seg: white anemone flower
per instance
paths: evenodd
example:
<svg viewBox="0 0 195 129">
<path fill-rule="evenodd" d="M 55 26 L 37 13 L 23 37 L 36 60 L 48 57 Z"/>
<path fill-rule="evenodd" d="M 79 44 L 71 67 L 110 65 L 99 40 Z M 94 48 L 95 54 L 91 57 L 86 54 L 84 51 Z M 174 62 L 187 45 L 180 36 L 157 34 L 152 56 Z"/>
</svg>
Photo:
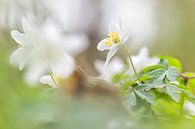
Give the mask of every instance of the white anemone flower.
<svg viewBox="0 0 195 129">
<path fill-rule="evenodd" d="M 147 47 L 142 47 L 137 55 L 130 56 L 132 57 L 132 60 L 134 64 L 135 68 L 137 72 L 141 71 L 143 68 L 154 65 L 158 64 L 160 60 L 158 59 L 160 58 L 153 57 L 149 57 L 149 51 Z M 134 73 L 131 67 L 130 72 L 131 73 L 133 74 Z"/>
<path fill-rule="evenodd" d="M 85 38 L 82 37 L 84 36 L 72 35 L 63 35 L 63 33 L 50 21 L 46 22 L 45 24 L 41 25 L 36 24 L 28 19 L 23 18 L 22 21 L 23 31 L 25 32 L 21 33 L 17 31 L 15 30 L 14 29 L 11 33 L 12 38 L 18 43 L 19 47 L 19 48 L 14 51 L 10 58 L 11 63 L 18 65 L 20 70 L 22 70 L 25 66 L 27 69 L 27 71 L 25 75 L 25 79 L 29 84 L 34 85 L 38 83 L 42 75 L 50 70 L 50 72 L 57 72 L 59 75 L 66 76 L 70 75 L 73 72 L 74 68 L 74 60 L 72 56 L 73 55 L 77 55 L 81 50 L 85 50 L 83 46 L 87 47 Z M 61 68 L 60 70 L 58 69 Z"/>
<path fill-rule="evenodd" d="M 49 85 L 53 87 L 53 88 L 57 88 L 59 86 L 64 85 L 62 84 L 64 80 L 65 79 L 67 79 L 65 78 L 72 74 L 74 68 L 73 65 L 74 67 L 74 62 L 73 58 L 69 57 L 71 56 L 63 55 L 65 56 L 61 56 L 63 57 L 57 61 L 59 62 L 56 62 L 50 65 L 50 74 L 42 76 L 40 79 L 40 83 Z"/>
<path fill-rule="evenodd" d="M 114 56 L 118 49 L 119 49 L 120 45 L 124 44 L 127 40 L 129 36 L 128 35 L 127 31 L 124 31 L 122 27 L 122 25 L 120 21 L 121 20 L 116 20 L 118 21 L 113 21 L 110 23 L 108 28 L 109 32 L 108 37 L 109 35 L 109 37 L 100 41 L 97 47 L 98 50 L 100 51 L 109 50 L 105 64 L 106 67 L 113 56 Z"/>
<path fill-rule="evenodd" d="M 95 67 L 95 68 L 100 75 L 99 74 L 99 78 L 109 82 L 112 82 L 112 78 L 114 74 L 120 73 L 125 67 L 125 65 L 121 59 L 117 57 L 116 57 L 106 66 L 108 67 L 105 67 L 104 62 L 105 61 L 97 60 L 96 60 L 94 65 Z"/>
</svg>

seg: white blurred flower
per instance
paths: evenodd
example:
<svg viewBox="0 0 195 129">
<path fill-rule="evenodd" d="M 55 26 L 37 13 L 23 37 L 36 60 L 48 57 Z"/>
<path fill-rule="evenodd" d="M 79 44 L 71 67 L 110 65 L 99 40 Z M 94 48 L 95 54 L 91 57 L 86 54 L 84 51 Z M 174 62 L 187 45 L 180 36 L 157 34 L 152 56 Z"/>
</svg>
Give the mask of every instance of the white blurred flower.
<svg viewBox="0 0 195 129">
<path fill-rule="evenodd" d="M 94 65 L 95 67 L 95 68 L 100 75 L 99 74 L 99 78 L 109 82 L 112 82 L 112 78 L 114 74 L 120 73 L 125 67 L 125 66 L 121 59 L 117 57 L 116 57 L 108 64 L 107 68 L 104 64 L 104 61 L 96 60 Z"/>
<path fill-rule="evenodd" d="M 184 104 L 184 108 L 183 106 L 184 110 L 188 111 L 191 115 L 195 115 L 195 104 L 194 104 L 191 102 L 185 102 Z"/>
<path fill-rule="evenodd" d="M 12 63 L 18 65 L 20 70 L 22 70 L 25 66 L 27 67 L 27 71 L 25 75 L 25 78 L 28 83 L 33 85 L 37 83 L 42 75 L 50 69 L 53 73 L 54 70 L 54 72 L 58 71 L 57 73 L 61 75 L 66 76 L 70 75 L 74 69 L 74 60 L 72 56 L 73 55 L 77 55 L 80 51 L 86 49 L 83 47 L 87 47 L 86 43 L 87 43 L 86 39 L 82 36 L 74 35 L 63 35 L 63 34 L 57 26 L 56 26 L 50 21 L 48 21 L 44 24 L 38 25 L 40 24 L 36 24 L 28 19 L 28 20 L 24 18 L 22 20 L 22 24 L 24 33 L 21 33 L 15 30 L 11 31 L 12 38 L 18 43 L 19 47 L 15 52 L 11 55 L 10 60 Z"/>
<path fill-rule="evenodd" d="M 148 44 L 148 43 L 152 42 L 156 35 L 158 26 L 157 23 L 156 9 L 158 2 L 158 0 L 103 0 L 102 3 L 102 9 L 103 7 L 102 14 L 103 18 L 102 23 L 104 25 L 108 23 L 111 19 L 118 17 L 122 19 L 123 24 L 128 31 L 131 35 L 131 40 L 132 41 L 127 44 L 128 45 L 132 48 L 138 48 L 144 44 Z M 102 33 L 105 32 L 104 27 L 100 30 Z"/>
<path fill-rule="evenodd" d="M 50 16 L 60 23 L 65 30 L 77 32 L 87 32 L 91 25 L 93 21 L 93 20 L 96 16 L 96 7 L 94 3 L 94 1 L 88 0 L 49 0 L 49 3 L 48 0 L 43 0 L 43 1 L 49 10 L 51 15 Z"/>
<path fill-rule="evenodd" d="M 17 27 L 20 22 L 22 16 L 30 15 L 34 15 L 36 9 L 36 12 L 42 12 L 42 13 L 38 13 L 38 15 L 43 15 L 43 13 L 45 11 L 42 11 L 44 7 L 43 6 L 41 2 L 41 0 L 0 0 L 0 29 L 1 27 L 4 28 L 13 29 Z M 36 7 L 35 9 L 33 5 L 36 5 Z M 39 6 L 40 5 L 42 6 Z"/>
<path fill-rule="evenodd" d="M 100 41 L 97 47 L 98 50 L 100 51 L 109 50 L 105 64 L 106 67 L 113 56 L 114 56 L 118 49 L 119 49 L 120 45 L 124 44 L 128 38 L 128 34 L 126 30 L 125 32 L 122 27 L 122 25 L 120 21 L 121 20 L 116 20 L 118 21 L 112 21 L 109 25 L 108 29 L 109 31 L 109 35 L 108 33 L 109 38 L 104 39 Z"/>
<path fill-rule="evenodd" d="M 72 74 L 74 67 L 75 67 L 73 58 L 70 58 L 72 57 L 65 55 L 67 56 L 63 55 L 65 56 L 61 56 L 63 57 L 57 61 L 59 62 L 55 62 L 55 63 L 50 65 L 50 73 L 49 75 L 45 75 L 40 78 L 40 82 L 43 84 L 46 84 L 51 86 L 55 88 L 58 86 L 61 86 L 64 80 L 67 77 Z"/>
<path fill-rule="evenodd" d="M 132 60 L 134 64 L 135 68 L 137 72 L 141 71 L 143 68 L 154 65 L 158 64 L 160 60 L 158 59 L 160 58 L 153 57 L 149 57 L 149 51 L 147 47 L 142 47 L 137 55 L 130 56 L 132 57 Z M 133 74 L 134 73 L 131 67 L 130 72 L 131 73 Z"/>
</svg>

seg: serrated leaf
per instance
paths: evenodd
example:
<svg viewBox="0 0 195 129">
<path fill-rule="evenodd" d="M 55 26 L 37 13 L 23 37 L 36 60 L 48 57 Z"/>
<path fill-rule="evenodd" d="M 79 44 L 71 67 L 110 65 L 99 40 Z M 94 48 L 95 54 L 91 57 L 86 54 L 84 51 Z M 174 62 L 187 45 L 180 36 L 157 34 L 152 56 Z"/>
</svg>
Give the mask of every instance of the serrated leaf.
<svg viewBox="0 0 195 129">
<path fill-rule="evenodd" d="M 182 66 L 181 63 L 178 59 L 168 56 L 159 56 L 161 60 L 162 59 L 167 60 L 168 61 L 168 65 L 171 66 L 172 66 L 176 67 L 179 72 L 183 71 L 182 70 Z"/>
<path fill-rule="evenodd" d="M 175 68 L 177 67 L 172 67 L 168 68 L 168 71 L 166 72 L 166 76 L 169 81 L 175 81 L 178 76 L 178 74 L 179 74 L 177 69 Z"/>
<path fill-rule="evenodd" d="M 175 102 L 179 103 L 181 90 L 175 86 L 174 85 L 168 84 L 167 86 L 166 84 L 167 93 Z"/>
<path fill-rule="evenodd" d="M 137 91 L 136 89 L 135 93 L 140 97 L 148 102 L 152 104 L 154 104 L 155 97 L 153 95 L 143 91 Z"/>
<path fill-rule="evenodd" d="M 167 68 L 169 69 L 166 68 L 162 69 L 162 68 L 154 70 L 149 73 L 149 76 L 152 78 L 156 78 L 156 80 L 161 80 L 162 81 L 166 78 L 170 81 L 176 81 L 176 77 L 177 78 L 179 73 L 178 72 L 176 68 L 172 66 L 172 67 Z"/>
<path fill-rule="evenodd" d="M 135 106 L 136 104 L 136 97 L 134 92 L 132 92 L 134 91 L 130 92 L 127 94 L 125 96 L 126 101 L 132 106 Z"/>
</svg>

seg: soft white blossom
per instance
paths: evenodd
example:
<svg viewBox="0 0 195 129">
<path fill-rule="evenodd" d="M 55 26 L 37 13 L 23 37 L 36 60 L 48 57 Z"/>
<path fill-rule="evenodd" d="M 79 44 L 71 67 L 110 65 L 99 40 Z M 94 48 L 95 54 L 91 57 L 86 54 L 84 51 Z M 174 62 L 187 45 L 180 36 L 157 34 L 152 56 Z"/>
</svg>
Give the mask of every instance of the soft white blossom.
<svg viewBox="0 0 195 129">
<path fill-rule="evenodd" d="M 45 10 L 46 12 L 44 5 L 43 5 L 41 0 L 0 0 L 0 28 L 3 27 L 1 28 L 15 29 L 19 24 L 21 20 L 21 17 L 24 16 L 32 15 L 34 16 L 36 15 L 37 17 L 41 16 L 40 17 L 44 16 Z M 36 12 L 43 12 L 41 13 L 35 14 L 35 11 L 36 9 Z M 34 8 L 33 4 L 34 5 L 36 5 L 36 8 Z"/>
<path fill-rule="evenodd" d="M 154 57 L 150 57 L 149 55 L 149 51 L 147 47 L 142 47 L 137 55 L 135 55 L 131 56 L 133 62 L 136 70 L 138 72 L 142 70 L 144 68 L 148 66 L 150 66 L 155 65 L 159 63 L 159 58 Z M 132 73 L 134 73 L 131 67 L 130 69 L 130 73 L 134 74 Z"/>
<path fill-rule="evenodd" d="M 195 115 L 195 104 L 194 104 L 191 102 L 185 102 L 183 107 L 184 109 L 184 110 L 188 111 L 191 115 Z"/>
<path fill-rule="evenodd" d="M 102 3 L 102 11 L 105 13 L 102 13 L 102 27 L 100 31 L 104 34 L 105 30 L 105 26 L 104 25 L 114 18 L 118 17 L 122 19 L 123 24 L 128 31 L 131 35 L 131 42 L 128 42 L 126 45 L 132 48 L 138 48 L 142 46 L 150 43 L 154 40 L 157 33 L 158 25 L 157 18 L 157 13 L 156 9 L 158 6 L 158 0 L 103 0 Z"/>
<path fill-rule="evenodd" d="M 25 32 L 21 33 L 17 31 L 15 30 L 14 29 L 11 33 L 12 37 L 18 44 L 19 48 L 14 51 L 9 60 L 14 64 L 18 65 L 20 70 L 21 70 L 26 66 L 27 73 L 26 71 L 25 76 L 25 78 L 29 84 L 36 84 L 39 80 L 42 75 L 48 71 L 48 68 L 52 73 L 53 71 L 61 76 L 61 75 L 66 76 L 70 75 L 74 69 L 74 60 L 72 56 L 76 56 L 77 55 L 83 50 L 87 47 L 87 40 L 85 36 L 79 35 L 64 35 L 61 30 L 50 21 L 49 20 L 45 23 L 43 24 L 39 24 L 31 20 L 23 18 L 22 21 L 23 31 Z"/>
<path fill-rule="evenodd" d="M 67 30 L 79 32 L 87 32 L 92 29 L 94 29 L 90 27 L 93 25 L 94 21 L 94 19 L 98 16 L 96 15 L 97 11 L 97 6 L 99 6 L 95 4 L 94 1 L 88 0 L 49 0 L 49 3 L 48 0 L 43 0 L 43 1 L 47 7 L 47 8 L 49 11 L 50 16 L 59 22 L 65 30 Z"/>
<path fill-rule="evenodd" d="M 109 82 L 112 82 L 112 78 L 114 74 L 120 73 L 125 67 L 125 65 L 121 59 L 117 57 L 115 57 L 115 59 L 114 57 L 112 61 L 111 59 L 111 61 L 107 66 L 107 68 L 104 64 L 104 61 L 98 60 L 96 60 L 94 65 L 95 67 L 95 68 L 99 74 L 99 78 Z"/>
<path fill-rule="evenodd" d="M 118 49 L 119 49 L 120 45 L 124 44 L 128 38 L 128 34 L 126 30 L 125 32 L 122 27 L 122 25 L 120 21 L 121 20 L 116 20 L 118 21 L 113 21 L 110 23 L 108 28 L 109 32 L 108 37 L 109 35 L 109 37 L 100 41 L 97 47 L 98 50 L 100 51 L 109 50 L 105 64 L 107 66 L 112 57 L 114 56 Z"/>
</svg>

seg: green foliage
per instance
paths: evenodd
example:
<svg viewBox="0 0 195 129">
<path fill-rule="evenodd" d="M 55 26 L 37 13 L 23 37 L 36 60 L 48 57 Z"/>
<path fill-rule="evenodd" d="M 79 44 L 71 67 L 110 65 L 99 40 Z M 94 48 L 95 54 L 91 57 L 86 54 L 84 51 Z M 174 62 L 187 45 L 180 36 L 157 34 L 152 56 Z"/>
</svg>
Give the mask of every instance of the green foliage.
<svg viewBox="0 0 195 129">
<path fill-rule="evenodd" d="M 139 78 L 141 82 L 138 81 L 134 76 L 130 76 L 127 72 L 123 72 L 114 77 L 116 81 L 117 79 L 117 83 L 121 84 L 121 93 L 128 102 L 133 108 L 134 106 L 138 107 L 133 109 L 136 110 L 142 107 L 144 107 L 147 112 L 148 108 L 147 103 L 151 106 L 154 107 L 158 107 L 163 104 L 163 103 L 159 103 L 159 99 L 160 100 L 164 102 L 165 106 L 173 105 L 173 104 L 178 106 L 175 107 L 183 107 L 184 102 L 185 100 L 189 100 L 194 103 L 195 97 L 193 96 L 195 89 L 195 81 L 193 80 L 188 80 L 188 83 L 184 83 L 185 79 L 180 76 L 182 68 L 181 67 L 181 63 L 176 59 L 171 57 L 165 56 L 159 56 L 160 60 L 159 64 L 152 66 L 147 67 L 141 70 L 138 74 Z M 191 77 L 195 75 L 194 73 L 185 73 L 183 76 L 187 77 L 185 78 Z M 158 108 L 155 108 L 154 112 L 157 112 Z M 183 108 L 178 108 L 178 110 L 183 110 Z M 142 99 L 142 102 L 137 100 Z M 143 104 L 144 100 L 146 104 Z M 148 109 L 152 110 L 154 109 L 150 108 Z"/>
</svg>

